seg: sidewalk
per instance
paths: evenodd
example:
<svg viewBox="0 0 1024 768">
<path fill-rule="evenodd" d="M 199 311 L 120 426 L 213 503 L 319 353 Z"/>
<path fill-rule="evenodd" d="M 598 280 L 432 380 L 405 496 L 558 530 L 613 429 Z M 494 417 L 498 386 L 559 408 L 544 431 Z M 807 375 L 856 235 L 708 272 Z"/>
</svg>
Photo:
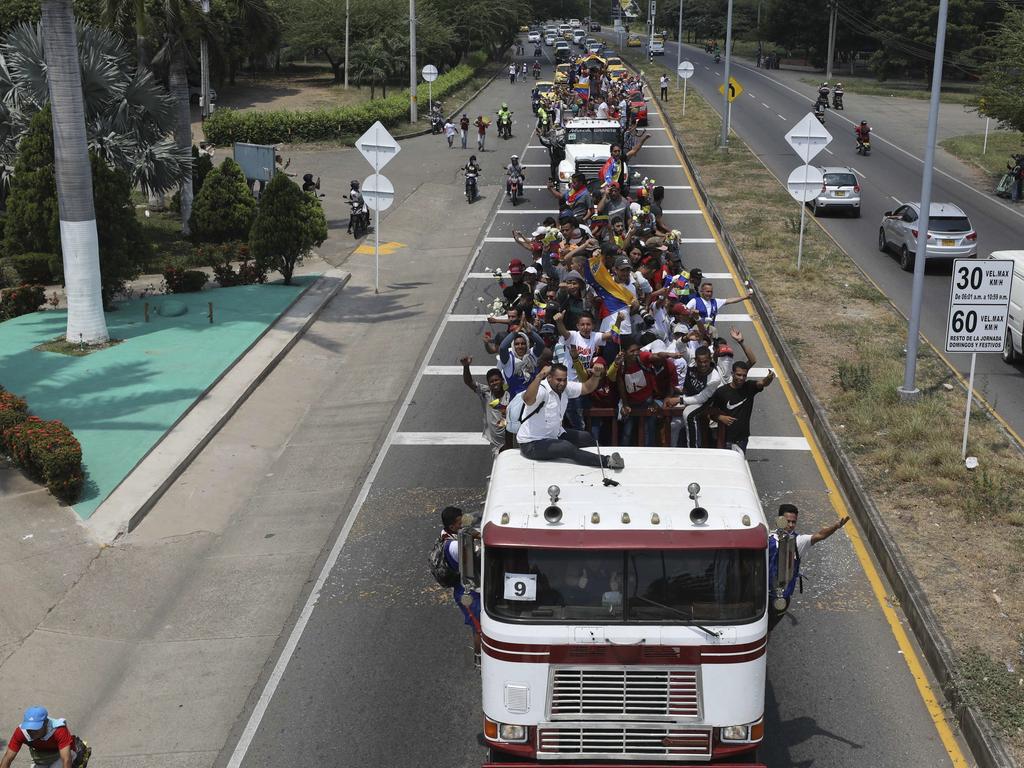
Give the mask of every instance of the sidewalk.
<svg viewBox="0 0 1024 768">
<path fill-rule="evenodd" d="M 397 191 L 394 205 L 381 222 L 381 243 L 393 243 L 380 262 L 380 295 L 375 295 L 373 247 L 348 256 L 354 244 L 344 232 L 348 212 L 338 202 L 350 179 L 363 179 L 370 170 L 357 151 L 292 153 L 293 166 L 318 169 L 323 178 L 331 236 L 322 252 L 331 263 L 344 263 L 353 278 L 298 343 L 153 508 L 138 528 L 113 546 L 98 550 L 75 524 L 35 516 L 46 494 L 0 468 L 0 487 L 20 508 L 14 522 L 5 508 L 9 539 L 30 535 L 39 548 L 0 563 L 5 589 L 0 601 L 0 691 L 0 723 L 15 723 L 28 703 L 44 702 L 95 747 L 91 768 L 207 768 L 215 763 L 308 583 L 329 534 L 343 523 L 354 495 L 471 254 L 501 190 L 484 184 L 482 201 L 467 207 L 457 169 L 471 153 L 448 149 L 438 136 L 409 139 L 386 170 Z M 476 112 L 490 113 L 503 100 L 526 100 L 530 91 L 498 79 L 482 96 Z M 483 163 L 496 168 L 495 152 L 487 152 Z"/>
</svg>

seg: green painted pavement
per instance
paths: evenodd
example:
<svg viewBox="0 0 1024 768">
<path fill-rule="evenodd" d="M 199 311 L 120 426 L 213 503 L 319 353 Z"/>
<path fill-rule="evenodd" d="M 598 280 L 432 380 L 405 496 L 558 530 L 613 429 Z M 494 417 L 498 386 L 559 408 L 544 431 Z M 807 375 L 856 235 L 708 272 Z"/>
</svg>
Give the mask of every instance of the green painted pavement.
<svg viewBox="0 0 1024 768">
<path fill-rule="evenodd" d="M 33 413 L 44 419 L 60 419 L 70 427 L 82 445 L 87 484 L 74 510 L 85 520 L 204 391 L 255 341 L 317 276 L 295 277 L 296 286 L 273 284 L 219 288 L 199 293 L 149 297 L 150 323 L 144 322 L 144 299 L 119 303 L 119 310 L 106 315 L 110 336 L 124 342 L 83 357 L 36 351 L 32 348 L 65 333 L 66 311 L 38 312 L 0 323 L 0 385 L 26 398 Z M 162 317 L 154 310 L 158 304 L 167 299 L 185 302 L 189 311 L 181 317 Z M 214 324 L 208 323 L 207 302 L 214 304 Z"/>
</svg>

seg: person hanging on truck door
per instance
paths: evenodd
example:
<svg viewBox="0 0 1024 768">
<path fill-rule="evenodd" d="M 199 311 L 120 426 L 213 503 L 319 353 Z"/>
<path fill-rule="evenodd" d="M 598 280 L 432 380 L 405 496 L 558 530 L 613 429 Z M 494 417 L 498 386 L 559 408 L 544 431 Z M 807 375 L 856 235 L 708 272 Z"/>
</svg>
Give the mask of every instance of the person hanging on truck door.
<svg viewBox="0 0 1024 768">
<path fill-rule="evenodd" d="M 475 661 L 479 665 L 480 649 L 480 594 L 474 590 L 467 592 L 461 582 L 459 567 L 459 544 L 457 536 L 464 523 L 464 513 L 459 507 L 449 506 L 441 511 L 442 529 L 431 550 L 428 558 L 431 572 L 438 584 L 453 591 L 453 599 L 464 617 L 464 623 L 472 629 Z"/>
<path fill-rule="evenodd" d="M 777 625 L 789 606 L 792 594 L 798 586 L 802 593 L 802 580 L 800 574 L 801 561 L 810 547 L 828 538 L 849 522 L 849 516 L 843 516 L 835 523 L 823 527 L 814 534 L 797 534 L 796 529 L 799 511 L 795 504 L 785 503 L 779 505 L 779 528 L 769 536 L 769 586 L 772 593 L 768 611 L 768 627 L 769 633 Z M 775 584 L 780 581 L 780 572 L 785 578 L 785 584 L 778 586 Z M 785 562 L 785 556 L 787 549 L 791 555 L 789 563 Z M 788 540 L 790 547 L 786 546 Z"/>
</svg>

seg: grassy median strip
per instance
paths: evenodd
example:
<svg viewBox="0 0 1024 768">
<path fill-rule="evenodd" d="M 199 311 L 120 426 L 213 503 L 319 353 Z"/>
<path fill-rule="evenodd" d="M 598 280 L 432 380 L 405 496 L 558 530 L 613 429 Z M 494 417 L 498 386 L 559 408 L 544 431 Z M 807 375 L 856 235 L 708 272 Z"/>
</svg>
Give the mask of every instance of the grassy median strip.
<svg viewBox="0 0 1024 768">
<path fill-rule="evenodd" d="M 1024 681 L 1020 672 L 1024 621 L 1024 462 L 1020 448 L 986 411 L 974 409 L 968 453 L 979 458 L 979 469 L 969 472 L 960 459 L 960 443 L 966 399 L 965 389 L 944 361 L 926 344 L 919 357 L 917 384 L 924 394 L 916 404 L 901 403 L 897 396 L 905 362 L 906 320 L 808 212 L 801 270 L 795 268 L 800 210 L 781 183 L 733 133 L 728 153 L 717 149 L 721 120 L 702 97 L 691 89 L 683 117 L 680 92 L 672 90 L 666 109 L 737 247 L 847 451 L 863 477 L 904 556 L 908 559 L 959 658 L 987 673 L 962 676 L 961 687 L 994 722 L 1019 761 L 1024 755 L 1024 733 L 1005 713 L 1006 691 L 1013 690 L 1024 705 Z M 668 67 L 637 60 L 633 63 L 654 82 Z M 773 121 L 764 128 L 782 133 L 790 127 Z"/>
<path fill-rule="evenodd" d="M 991 130 L 986 148 L 983 134 L 972 134 L 953 137 L 940 141 L 938 145 L 962 161 L 980 169 L 991 176 L 993 188 L 1007 169 L 1010 154 L 1024 152 L 1024 134 L 1014 131 Z M 992 189 L 982 190 L 991 194 Z"/>
</svg>

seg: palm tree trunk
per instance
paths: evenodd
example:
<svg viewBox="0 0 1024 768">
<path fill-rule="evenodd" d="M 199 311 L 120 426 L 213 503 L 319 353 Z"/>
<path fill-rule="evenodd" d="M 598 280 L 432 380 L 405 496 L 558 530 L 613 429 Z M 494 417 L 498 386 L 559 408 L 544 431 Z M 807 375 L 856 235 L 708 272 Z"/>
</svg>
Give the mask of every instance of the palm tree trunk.
<svg viewBox="0 0 1024 768">
<path fill-rule="evenodd" d="M 42 0 L 42 31 L 54 136 L 54 152 L 61 241 L 68 311 L 66 337 L 69 342 L 92 344 L 105 343 L 109 338 L 103 311 L 98 243 L 90 165 L 85 125 L 83 97 L 72 0 Z"/>
<path fill-rule="evenodd" d="M 191 111 L 184 53 L 180 46 L 175 46 L 171 59 L 169 77 L 170 92 L 176 103 L 177 113 L 174 134 L 176 145 L 183 150 L 191 150 L 192 143 L 191 124 Z M 186 236 L 190 234 L 189 221 L 191 214 L 193 197 L 192 177 L 190 173 L 180 188 L 180 208 L 182 223 L 181 231 Z"/>
</svg>

